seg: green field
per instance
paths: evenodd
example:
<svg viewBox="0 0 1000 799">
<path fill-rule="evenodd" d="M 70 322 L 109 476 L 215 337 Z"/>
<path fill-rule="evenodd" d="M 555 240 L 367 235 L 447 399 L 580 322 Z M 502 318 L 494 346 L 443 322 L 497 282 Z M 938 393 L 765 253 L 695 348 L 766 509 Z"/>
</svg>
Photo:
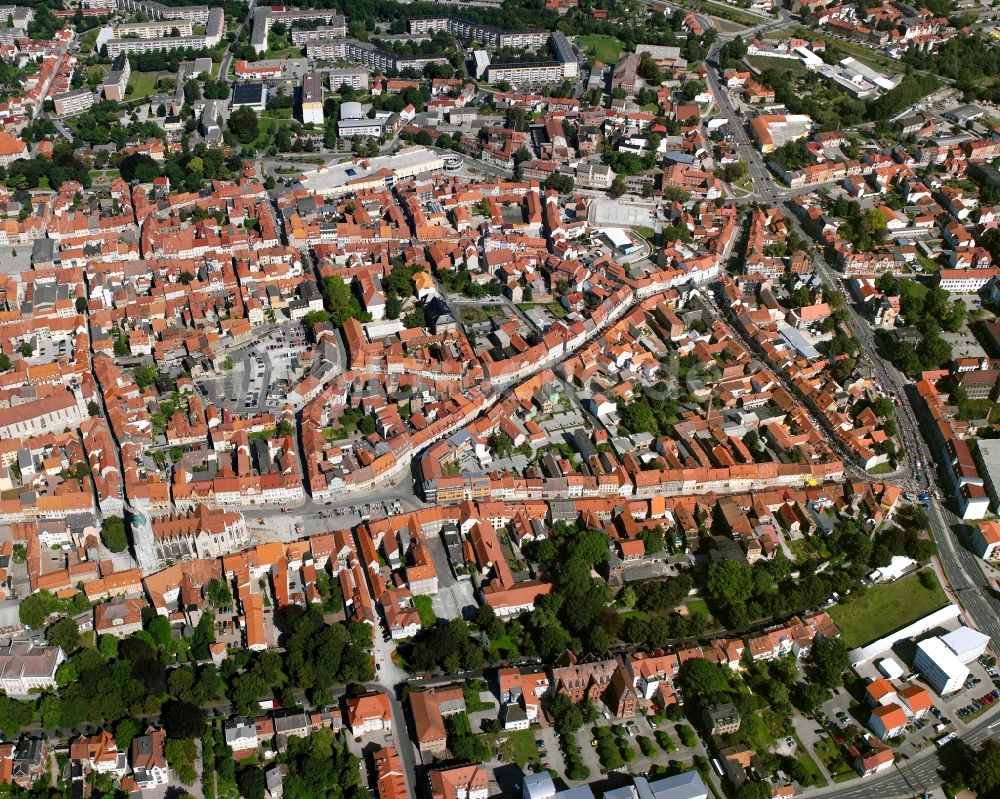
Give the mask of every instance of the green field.
<svg viewBox="0 0 1000 799">
<path fill-rule="evenodd" d="M 268 60 L 273 59 L 290 59 L 302 57 L 302 47 L 290 47 L 292 46 L 274 50 L 268 49 L 264 54 L 263 58 Z"/>
<path fill-rule="evenodd" d="M 158 77 L 156 73 L 148 73 L 133 71 L 130 76 L 127 86 L 133 90 L 128 95 L 128 99 L 134 100 L 143 98 L 155 93 Z"/>
<path fill-rule="evenodd" d="M 685 8 L 716 16 L 747 27 L 752 27 L 773 19 L 766 16 L 753 14 L 733 7 L 724 3 L 718 3 L 711 0 L 689 0 L 685 4 Z"/>
<path fill-rule="evenodd" d="M 804 74 L 808 71 L 806 68 L 799 60 L 771 58 L 764 56 L 747 56 L 743 59 L 748 65 L 762 72 L 765 70 L 771 70 L 780 73 L 789 73 L 797 75 Z"/>
<path fill-rule="evenodd" d="M 876 585 L 868 588 L 863 595 L 831 608 L 829 614 L 840 630 L 845 643 L 851 647 L 862 646 L 912 622 L 947 604 L 948 599 L 936 578 L 933 589 L 924 588 L 920 583 L 918 574 L 911 574 L 892 583 Z"/>
<path fill-rule="evenodd" d="M 609 36 L 593 34 L 578 37 L 578 44 L 584 49 L 588 56 L 604 63 L 613 65 L 618 59 L 624 45 L 619 39 Z"/>
</svg>

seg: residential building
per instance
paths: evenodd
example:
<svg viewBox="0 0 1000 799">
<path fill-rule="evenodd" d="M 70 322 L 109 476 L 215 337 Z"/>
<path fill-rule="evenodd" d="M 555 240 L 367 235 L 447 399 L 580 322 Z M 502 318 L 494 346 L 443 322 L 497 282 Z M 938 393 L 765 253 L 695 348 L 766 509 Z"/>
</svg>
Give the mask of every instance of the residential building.
<svg viewBox="0 0 1000 799">
<path fill-rule="evenodd" d="M 392 727 L 390 707 L 387 696 L 384 692 L 374 691 L 347 698 L 346 703 L 346 725 L 349 729 L 352 737 L 359 738 L 371 733 L 389 733 Z"/>
<path fill-rule="evenodd" d="M 102 92 L 106 100 L 121 101 L 125 99 L 127 87 L 131 73 L 131 65 L 126 55 L 120 54 L 114 58 L 111 68 L 101 85 Z"/>
<path fill-rule="evenodd" d="M 144 790 L 150 790 L 167 783 L 169 778 L 169 769 L 166 761 L 165 752 L 166 734 L 164 730 L 152 726 L 147 728 L 144 734 L 135 737 L 132 741 L 130 748 L 129 758 L 135 780 L 138 787 Z"/>
<path fill-rule="evenodd" d="M 927 715 L 933 706 L 933 700 L 929 691 L 922 686 L 914 684 L 902 689 L 898 693 L 898 697 L 902 701 L 904 710 L 910 718 L 920 719 Z"/>
<path fill-rule="evenodd" d="M 466 765 L 440 769 L 432 769 L 428 774 L 429 791 L 431 799 L 487 799 L 489 792 L 490 781 L 487 771 L 480 765 Z"/>
<path fill-rule="evenodd" d="M 58 94 L 53 97 L 53 101 L 55 113 L 60 116 L 74 116 L 84 112 L 94 105 L 96 98 L 95 93 L 87 88 Z"/>
<path fill-rule="evenodd" d="M 868 725 L 872 732 L 882 740 L 886 740 L 900 735 L 905 731 L 908 720 L 907 716 L 902 707 L 894 703 L 886 705 L 880 705 L 873 710 L 869 719 Z"/>
<path fill-rule="evenodd" d="M 225 721 L 223 727 L 225 743 L 237 754 L 257 749 L 259 745 L 256 726 L 252 718 L 239 716 Z"/>
<path fill-rule="evenodd" d="M 466 707 L 461 686 L 440 688 L 431 688 L 410 693 L 409 699 L 414 728 L 414 736 L 422 755 L 439 755 L 446 751 L 446 737 L 445 718 L 465 711 Z"/>
<path fill-rule="evenodd" d="M 94 631 L 98 636 L 107 634 L 117 638 L 125 638 L 142 629 L 142 609 L 148 605 L 144 599 L 138 598 L 127 599 L 119 598 L 108 602 L 99 604 L 94 607 Z"/>
<path fill-rule="evenodd" d="M 487 81 L 493 84 L 504 81 L 516 87 L 541 85 L 561 82 L 564 78 L 564 68 L 560 62 L 546 62 L 516 63 L 505 64 L 491 63 L 486 69 Z"/>
<path fill-rule="evenodd" d="M 42 645 L 23 640 L 13 640 L 6 647 L 0 648 L 0 688 L 9 696 L 19 698 L 27 697 L 32 691 L 50 689 L 56 686 L 55 676 L 59 666 L 65 658 L 62 648 L 56 646 Z"/>
<path fill-rule="evenodd" d="M 28 153 L 27 147 L 23 141 L 13 136 L 5 130 L 0 130 L 0 166 L 9 166 L 13 161 L 27 157 Z"/>
<path fill-rule="evenodd" d="M 741 723 L 741 717 L 734 703 L 729 702 L 708 705 L 703 712 L 703 723 L 711 735 L 716 736 L 731 734 L 739 731 Z"/>
<path fill-rule="evenodd" d="M 301 119 L 304 124 L 322 125 L 324 120 L 323 101 L 323 84 L 321 74 L 314 72 L 310 72 L 303 77 L 301 91 Z"/>
</svg>

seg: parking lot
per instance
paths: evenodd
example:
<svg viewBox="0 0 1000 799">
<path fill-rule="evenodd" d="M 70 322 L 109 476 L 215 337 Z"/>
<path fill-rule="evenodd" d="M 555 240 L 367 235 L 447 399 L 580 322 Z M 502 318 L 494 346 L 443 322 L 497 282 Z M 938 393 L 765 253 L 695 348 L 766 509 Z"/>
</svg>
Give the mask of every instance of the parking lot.
<svg viewBox="0 0 1000 799">
<path fill-rule="evenodd" d="M 237 413 L 273 412 L 281 407 L 290 388 L 300 380 L 304 373 L 298 357 L 308 349 L 301 326 L 290 321 L 272 328 L 258 339 L 230 350 L 229 355 L 233 363 L 232 368 L 219 376 L 209 376 L 196 381 L 201 395 L 218 407 L 229 409 Z"/>
<path fill-rule="evenodd" d="M 939 695 L 916 674 L 906 675 L 910 679 L 894 680 L 894 686 L 922 685 L 930 691 L 934 705 L 924 717 L 910 720 L 901 739 L 894 747 L 899 756 L 911 757 L 920 751 L 934 745 L 952 732 L 960 732 L 968 724 L 996 706 L 1000 697 L 1000 671 L 985 656 L 966 665 L 971 673 L 962 689 L 945 697 Z M 862 678 L 857 684 L 857 690 L 838 689 L 832 698 L 822 706 L 818 715 L 819 725 L 807 722 L 798 729 L 805 741 L 814 747 L 820 739 L 836 740 L 842 736 L 844 730 L 854 727 L 867 731 L 872 707 L 859 692 L 868 680 L 881 676 L 876 672 L 873 664 L 866 664 L 860 670 Z"/>
<path fill-rule="evenodd" d="M 987 679 L 971 674 L 965 685 L 965 694 L 972 699 L 959 707 L 955 714 L 966 724 L 995 704 L 1000 698 L 1000 672 L 985 655 L 978 659 L 977 665 L 985 670 Z"/>
<path fill-rule="evenodd" d="M 652 203 L 624 202 L 620 200 L 614 200 L 603 198 L 594 198 L 591 204 L 590 223 L 597 225 L 605 225 L 627 227 L 651 227 L 656 219 L 656 205 Z"/>
</svg>

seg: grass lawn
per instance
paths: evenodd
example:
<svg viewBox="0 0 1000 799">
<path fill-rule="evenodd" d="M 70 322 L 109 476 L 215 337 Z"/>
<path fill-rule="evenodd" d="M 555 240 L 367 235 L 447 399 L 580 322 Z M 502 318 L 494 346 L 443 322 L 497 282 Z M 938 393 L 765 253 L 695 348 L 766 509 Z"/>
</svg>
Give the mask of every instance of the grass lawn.
<svg viewBox="0 0 1000 799">
<path fill-rule="evenodd" d="M 492 318 L 496 318 L 502 316 L 503 312 L 503 306 L 468 306 L 462 305 L 459 311 L 462 322 L 472 324 L 485 322 Z"/>
<path fill-rule="evenodd" d="M 282 108 L 280 109 L 266 110 L 260 114 L 261 117 L 267 117 L 277 119 L 281 119 L 290 120 L 292 117 L 292 108 Z"/>
<path fill-rule="evenodd" d="M 798 75 L 807 73 L 806 67 L 798 60 L 773 58 L 757 56 L 748 56 L 744 59 L 750 66 L 762 71 L 770 69 L 780 73 L 789 73 Z"/>
<path fill-rule="evenodd" d="M 437 617 L 433 610 L 431 597 L 424 595 L 418 595 L 413 597 L 413 603 L 418 613 L 422 627 L 433 627 L 437 621 Z"/>
<path fill-rule="evenodd" d="M 796 747 L 796 758 L 803 767 L 810 778 L 810 784 L 818 786 L 826 785 L 826 781 L 815 761 L 797 735 L 795 735 Z"/>
<path fill-rule="evenodd" d="M 534 732 L 530 729 L 512 731 L 497 738 L 498 747 L 502 749 L 502 756 L 506 754 L 510 761 L 522 767 L 529 762 L 540 762 L 539 751 L 534 739 Z M 506 744 L 500 743 L 505 736 Z"/>
<path fill-rule="evenodd" d="M 252 142 L 252 146 L 258 150 L 265 150 L 272 142 L 274 129 L 278 121 L 270 117 L 261 116 L 258 120 L 258 137 Z"/>
<path fill-rule="evenodd" d="M 813 552 L 807 541 L 804 539 L 786 540 L 787 544 L 796 562 L 801 562 L 812 556 Z"/>
<path fill-rule="evenodd" d="M 567 317 L 568 313 L 564 307 L 558 302 L 552 302 L 545 305 L 546 310 L 554 317 L 559 320 L 565 319 Z"/>
<path fill-rule="evenodd" d="M 935 576 L 933 589 L 924 588 L 919 581 L 919 575 L 914 573 L 892 583 L 876 585 L 868 588 L 864 595 L 830 608 L 829 614 L 841 631 L 845 643 L 851 647 L 862 646 L 912 622 L 947 604 L 948 600 Z"/>
<path fill-rule="evenodd" d="M 885 474 L 889 474 L 893 472 L 893 468 L 890 463 L 884 463 L 876 466 L 866 471 L 870 474 L 875 475 Z"/>
<path fill-rule="evenodd" d="M 686 604 L 689 613 L 694 613 L 699 612 L 703 614 L 707 617 L 711 618 L 711 614 L 706 602 L 701 599 L 695 599 Z"/>
<path fill-rule="evenodd" d="M 519 655 L 519 649 L 516 641 L 507 635 L 502 636 L 502 637 L 490 640 L 490 655 L 495 659 L 516 659 Z"/>
<path fill-rule="evenodd" d="M 619 39 L 609 36 L 593 34 L 578 37 L 578 43 L 584 49 L 588 56 L 607 64 L 613 65 L 618 59 L 624 45 Z"/>
<path fill-rule="evenodd" d="M 267 50 L 262 58 L 266 59 L 280 59 L 299 58 L 302 54 L 302 48 L 298 47 L 285 47 L 285 48 L 274 50 Z"/>
<path fill-rule="evenodd" d="M 651 243 L 655 241 L 655 231 L 651 228 L 643 226 L 633 227 L 632 229 L 635 233 Z"/>
<path fill-rule="evenodd" d="M 748 13 L 735 8 L 727 4 L 714 2 L 710 0 L 689 0 L 684 7 L 710 14 L 716 15 L 722 18 L 749 27 L 755 26 L 772 18 Z"/>
<path fill-rule="evenodd" d="M 157 73 L 148 73 L 133 71 L 129 77 L 128 85 L 132 90 L 127 99 L 134 100 L 146 97 L 155 92 L 158 79 Z"/>
<path fill-rule="evenodd" d="M 928 287 L 922 283 L 911 280 L 908 280 L 903 283 L 902 289 L 910 296 L 915 299 L 923 299 L 929 291 Z"/>
<path fill-rule="evenodd" d="M 486 690 L 487 687 L 485 683 L 479 680 L 475 680 L 470 683 L 463 684 L 463 695 L 468 713 L 492 710 L 496 707 L 493 702 L 481 701 L 479 697 L 480 692 Z"/>
<path fill-rule="evenodd" d="M 835 782 L 843 782 L 857 777 L 857 773 L 846 760 L 837 746 L 831 739 L 823 737 L 819 740 L 814 748 L 818 756 Z"/>
</svg>

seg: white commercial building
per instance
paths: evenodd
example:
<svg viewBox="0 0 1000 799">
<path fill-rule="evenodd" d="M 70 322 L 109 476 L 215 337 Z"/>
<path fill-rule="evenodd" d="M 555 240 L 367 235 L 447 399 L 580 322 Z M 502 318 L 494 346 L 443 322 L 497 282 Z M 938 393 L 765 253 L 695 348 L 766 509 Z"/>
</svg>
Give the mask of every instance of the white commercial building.
<svg viewBox="0 0 1000 799">
<path fill-rule="evenodd" d="M 942 636 L 941 639 L 962 663 L 969 663 L 983 655 L 990 642 L 990 637 L 969 627 L 963 626 Z"/>
<path fill-rule="evenodd" d="M 300 185 L 307 190 L 325 196 L 337 196 L 369 188 L 390 187 L 398 181 L 443 170 L 444 162 L 440 154 L 423 147 L 415 146 L 406 148 L 391 156 L 382 156 L 321 167 L 302 175 L 299 180 Z"/>
<path fill-rule="evenodd" d="M 938 693 L 943 696 L 961 689 L 969 673 L 968 669 L 949 647 L 940 638 L 934 637 L 920 642 L 917 646 L 913 665 L 927 680 Z"/>
<path fill-rule="evenodd" d="M 890 657 L 886 657 L 878 661 L 876 665 L 879 671 L 889 680 L 898 680 L 903 676 L 904 670 L 896 660 Z"/>
<path fill-rule="evenodd" d="M 610 790 L 604 792 L 604 799 L 706 799 L 711 794 L 696 769 L 666 778 L 650 781 L 641 776 L 633 776 L 633 784 Z"/>
</svg>

